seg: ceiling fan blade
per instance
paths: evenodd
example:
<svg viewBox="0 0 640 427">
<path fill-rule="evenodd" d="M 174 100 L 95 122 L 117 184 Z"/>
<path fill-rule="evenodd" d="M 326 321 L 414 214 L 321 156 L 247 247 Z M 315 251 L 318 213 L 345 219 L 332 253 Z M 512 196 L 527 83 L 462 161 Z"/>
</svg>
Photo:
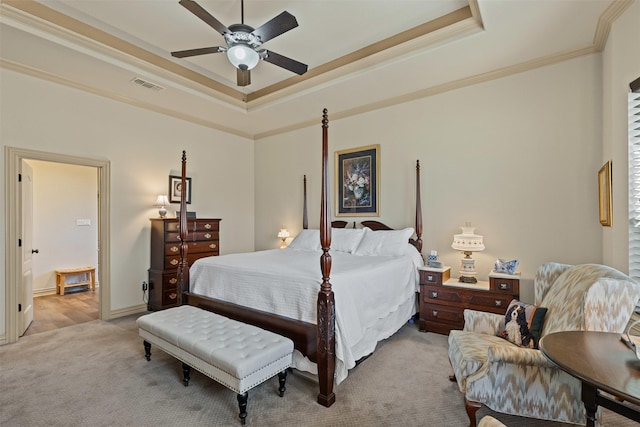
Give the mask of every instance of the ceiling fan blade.
<svg viewBox="0 0 640 427">
<path fill-rule="evenodd" d="M 192 49 L 186 50 L 170 52 L 173 57 L 181 58 L 194 56 L 213 53 L 218 53 L 225 52 L 227 49 L 219 46 L 209 47 Z"/>
<path fill-rule="evenodd" d="M 178 3 L 187 9 L 199 18 L 217 31 L 223 35 L 229 32 L 229 29 L 193 0 L 180 0 Z"/>
<path fill-rule="evenodd" d="M 237 69 L 237 86 L 247 86 L 251 84 L 251 79 L 250 70 L 245 70 Z"/>
<path fill-rule="evenodd" d="M 280 14 L 256 29 L 252 33 L 260 38 L 263 43 L 280 35 L 298 26 L 298 22 L 294 16 L 285 11 Z"/>
<path fill-rule="evenodd" d="M 264 54 L 263 59 L 266 61 L 291 71 L 299 75 L 306 73 L 308 69 L 307 65 L 284 56 L 276 53 L 272 51 L 264 50 Z"/>
</svg>

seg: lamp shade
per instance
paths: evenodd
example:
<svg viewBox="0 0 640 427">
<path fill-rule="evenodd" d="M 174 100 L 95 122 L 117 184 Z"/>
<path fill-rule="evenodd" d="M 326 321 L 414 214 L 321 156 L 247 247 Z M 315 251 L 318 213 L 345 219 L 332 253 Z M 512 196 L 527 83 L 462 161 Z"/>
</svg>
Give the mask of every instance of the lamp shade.
<svg viewBox="0 0 640 427">
<path fill-rule="evenodd" d="M 154 204 L 154 206 L 159 207 L 163 207 L 169 205 L 169 203 L 167 195 L 158 195 L 156 200 Z"/>
<path fill-rule="evenodd" d="M 461 234 L 454 235 L 454 239 L 452 245 L 453 249 L 466 252 L 470 252 L 481 251 L 485 249 L 483 241 L 483 236 L 475 234 L 475 228 L 471 227 L 469 223 L 464 225 L 466 226 L 460 227 L 463 233 Z"/>
<path fill-rule="evenodd" d="M 241 70 L 250 70 L 254 68 L 258 64 L 260 57 L 258 53 L 253 49 L 249 46 L 242 43 L 238 43 L 231 47 L 227 51 L 227 56 L 230 62 L 237 68 Z"/>
<path fill-rule="evenodd" d="M 286 238 L 290 237 L 290 234 L 286 228 L 281 228 L 278 234 L 278 237 L 282 239 L 286 239 Z"/>
</svg>

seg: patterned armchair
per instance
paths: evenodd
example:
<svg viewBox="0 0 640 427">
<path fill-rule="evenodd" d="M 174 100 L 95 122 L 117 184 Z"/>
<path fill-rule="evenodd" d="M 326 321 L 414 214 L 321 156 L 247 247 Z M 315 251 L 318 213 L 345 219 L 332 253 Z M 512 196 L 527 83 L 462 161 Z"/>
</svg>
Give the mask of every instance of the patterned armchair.
<svg viewBox="0 0 640 427">
<path fill-rule="evenodd" d="M 584 407 L 581 398 L 581 382 L 554 366 L 536 349 L 519 347 L 496 335 L 504 316 L 471 310 L 464 310 L 465 324 L 463 331 L 451 331 L 449 338 L 449 357 L 454 373 L 451 379 L 457 381 L 459 388 L 464 395 L 466 410 L 472 427 L 476 427 L 476 412 L 483 404 L 495 411 L 509 414 L 585 425 L 586 421 Z M 581 330 L 623 332 L 637 302 L 640 298 L 640 284 L 617 270 L 602 265 L 586 264 L 573 266 L 555 263 L 546 263 L 539 268 L 534 281 L 535 305 L 548 308 L 541 336 L 560 331 Z"/>
</svg>

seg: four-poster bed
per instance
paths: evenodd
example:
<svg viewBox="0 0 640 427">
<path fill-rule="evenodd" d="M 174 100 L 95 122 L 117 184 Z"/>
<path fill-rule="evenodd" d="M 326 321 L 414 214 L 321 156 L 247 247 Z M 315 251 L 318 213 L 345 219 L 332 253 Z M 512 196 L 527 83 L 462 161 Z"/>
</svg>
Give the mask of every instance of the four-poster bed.
<svg viewBox="0 0 640 427">
<path fill-rule="evenodd" d="M 346 266 L 350 257 L 360 263 L 361 272 L 356 275 L 362 277 L 371 266 L 362 265 L 367 257 L 330 251 L 332 240 L 332 227 L 344 227 L 348 225 L 345 221 L 330 222 L 330 200 L 328 174 L 328 116 L 325 108 L 322 121 L 322 183 L 320 228 L 318 232 L 320 243 L 317 251 L 305 253 L 291 249 L 264 251 L 268 256 L 283 257 L 286 252 L 295 253 L 296 261 L 289 261 L 289 269 L 293 265 L 309 263 L 308 257 L 313 256 L 315 266 L 320 253 L 320 271 L 322 279 L 318 290 L 317 268 L 310 282 L 317 293 L 315 307 L 303 307 L 304 314 L 297 318 L 286 311 L 293 305 L 288 299 L 284 310 L 262 306 L 263 297 L 256 297 L 254 306 L 247 306 L 244 300 L 225 299 L 214 294 L 207 296 L 206 288 L 201 284 L 222 273 L 218 270 L 214 273 L 206 273 L 205 263 L 218 264 L 223 257 L 214 257 L 195 263 L 192 273 L 187 261 L 188 251 L 186 217 L 180 215 L 181 260 L 178 268 L 179 288 L 179 304 L 189 304 L 246 323 L 252 324 L 290 338 L 294 343 L 295 348 L 303 357 L 316 364 L 320 390 L 317 401 L 324 406 L 331 406 L 335 400 L 333 389 L 336 376 L 336 347 L 340 356 L 338 360 L 339 373 L 353 366 L 352 357 L 361 356 L 358 352 L 352 353 L 347 335 L 366 335 L 369 331 L 351 331 L 349 323 L 368 320 L 372 315 L 349 314 L 351 322 L 340 321 L 345 312 L 346 300 L 352 298 L 345 289 L 356 287 L 352 269 L 348 287 L 343 284 L 348 276 Z M 421 249 L 422 221 L 419 180 L 419 162 L 416 168 L 416 239 L 404 238 L 404 245 L 408 247 L 407 240 L 413 245 L 411 257 L 370 257 L 377 264 L 389 263 L 393 277 L 400 275 L 399 271 L 406 275 L 401 290 L 396 291 L 389 278 L 380 291 L 380 301 L 392 299 L 391 295 L 397 294 L 398 303 L 391 301 L 387 313 L 380 315 L 382 324 L 387 320 L 384 316 L 393 317 L 396 325 L 393 330 L 373 331 L 374 341 L 385 338 L 395 332 L 415 311 L 415 279 L 417 272 L 416 264 L 423 261 L 418 253 Z M 272 276 L 256 267 L 272 263 L 270 258 L 262 262 L 256 253 L 227 255 L 228 260 L 238 260 L 240 255 L 252 256 L 253 278 L 264 288 L 271 284 Z M 231 291 L 243 295 L 249 295 L 236 275 L 226 282 L 227 288 L 239 286 Z M 371 230 L 392 230 L 378 221 L 363 221 L 362 225 Z M 303 228 L 308 231 L 306 183 L 305 176 Z M 186 152 L 182 153 L 182 188 L 186 189 Z M 365 348 L 367 356 L 376 346 L 363 339 L 363 343 L 358 342 L 359 347 Z M 214 284 L 211 292 L 222 292 L 225 285 Z M 186 212 L 185 194 L 181 198 L 181 212 Z M 343 296 L 344 301 L 339 299 L 337 307 L 334 290 Z M 362 291 L 370 299 L 375 297 L 374 292 Z M 308 288 L 302 299 L 310 301 Z M 294 270 L 288 274 L 300 278 Z M 385 305 L 375 300 L 375 305 Z M 234 268 L 242 268 L 239 262 Z M 332 266 L 335 271 L 331 278 Z"/>
</svg>

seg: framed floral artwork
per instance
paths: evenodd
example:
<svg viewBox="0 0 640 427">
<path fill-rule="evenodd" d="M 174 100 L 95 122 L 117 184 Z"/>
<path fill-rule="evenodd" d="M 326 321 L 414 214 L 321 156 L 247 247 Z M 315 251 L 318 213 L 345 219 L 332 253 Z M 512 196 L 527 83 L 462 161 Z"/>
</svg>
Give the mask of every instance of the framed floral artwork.
<svg viewBox="0 0 640 427">
<path fill-rule="evenodd" d="M 169 199 L 170 203 L 180 203 L 181 199 L 181 176 L 175 176 L 169 175 Z M 191 203 L 191 178 L 186 177 L 186 203 L 189 204 Z"/>
<path fill-rule="evenodd" d="M 371 145 L 358 148 L 336 151 L 335 155 L 336 193 L 336 216 L 379 216 L 380 156 L 380 145 Z"/>
<path fill-rule="evenodd" d="M 612 226 L 612 191 L 611 182 L 612 180 L 611 161 L 607 161 L 601 168 L 598 173 L 599 204 L 599 219 L 602 226 Z"/>
</svg>

